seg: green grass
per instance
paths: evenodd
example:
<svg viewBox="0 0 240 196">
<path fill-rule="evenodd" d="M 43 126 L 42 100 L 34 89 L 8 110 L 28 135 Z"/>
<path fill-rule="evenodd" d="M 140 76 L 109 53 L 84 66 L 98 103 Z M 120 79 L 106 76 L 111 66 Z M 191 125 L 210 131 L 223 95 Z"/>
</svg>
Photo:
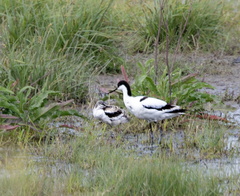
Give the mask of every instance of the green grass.
<svg viewBox="0 0 240 196">
<path fill-rule="evenodd" d="M 96 64 L 91 56 L 89 54 L 89 58 L 83 56 L 83 54 L 79 54 L 75 56 L 70 56 L 58 54 L 46 50 L 44 43 L 34 42 L 27 47 L 21 50 L 14 47 L 10 50 L 4 52 L 4 57 L 2 60 L 2 65 L 0 69 L 3 73 L 0 77 L 1 77 L 2 85 L 5 86 L 10 85 L 17 81 L 16 88 L 20 89 L 26 86 L 32 86 L 36 89 L 36 93 L 42 89 L 52 90 L 61 92 L 64 99 L 74 98 L 83 101 L 87 94 L 88 83 L 90 78 L 94 77 L 95 73 L 94 71 L 94 67 Z"/>
<path fill-rule="evenodd" d="M 200 195 L 217 195 L 218 191 L 214 185 L 214 181 L 208 181 L 209 184 L 207 186 L 204 182 L 204 178 L 200 172 L 196 172 L 186 169 L 179 164 L 181 163 L 176 163 L 170 162 L 173 160 L 168 160 L 162 161 L 162 157 L 159 159 L 148 159 L 140 160 L 128 161 L 126 169 L 121 170 L 122 175 L 117 178 L 120 180 L 116 180 L 112 182 L 113 191 L 108 195 L 114 195 L 118 194 L 123 195 L 191 195 L 195 194 Z"/>
<path fill-rule="evenodd" d="M 227 154 L 227 150 L 226 152 L 225 147 L 226 144 L 224 140 L 227 135 L 226 130 L 227 132 L 227 127 L 224 127 L 226 126 L 220 124 L 220 122 L 215 121 L 209 121 L 197 119 L 196 120 L 190 119 L 189 118 L 189 122 L 186 125 L 184 132 L 185 136 L 184 137 L 184 148 L 189 149 L 196 149 L 201 157 L 212 159 L 215 158 L 220 157 L 223 155 Z"/>
<path fill-rule="evenodd" d="M 98 58 L 96 60 L 100 61 L 101 57 L 109 55 L 108 57 L 114 53 L 109 51 L 114 49 L 112 47 L 113 42 L 112 38 L 116 27 L 111 26 L 111 21 L 108 20 L 108 13 L 112 1 L 110 0 L 104 3 L 100 1 L 96 3 L 90 0 L 86 1 L 80 0 L 73 3 L 66 1 L 51 1 L 47 0 L 39 2 L 15 0 L 7 4 L 2 2 L 2 19 L 5 29 L 3 30 L 6 46 L 12 48 L 12 46 L 16 45 L 20 48 L 27 45 L 33 41 L 44 42 L 47 50 L 58 52 L 60 51 L 64 52 L 71 50 L 72 53 L 77 55 L 80 50 L 80 53 L 84 51 L 84 54 L 94 53 Z"/>
<path fill-rule="evenodd" d="M 163 6 L 163 10 L 161 15 L 160 12 L 160 8 L 159 1 L 154 1 L 154 4 L 144 4 L 143 9 L 144 16 L 145 21 L 140 20 L 139 24 L 139 29 L 138 34 L 139 38 L 136 38 L 136 43 L 133 42 L 133 46 L 135 50 L 146 51 L 153 50 L 154 45 L 157 35 L 158 31 L 159 21 L 160 15 L 162 16 L 161 29 L 159 41 L 160 49 L 166 49 L 166 43 L 169 38 L 169 43 L 171 48 L 175 48 L 179 41 L 179 37 L 181 37 L 181 50 L 191 49 L 198 49 L 205 50 L 216 49 L 219 45 L 220 40 L 222 41 L 224 38 L 223 27 L 223 12 L 222 14 L 223 7 L 223 3 L 216 1 L 208 1 L 204 0 L 192 1 L 185 1 L 185 3 L 176 0 L 166 1 Z"/>
<path fill-rule="evenodd" d="M 13 82 L 18 81 L 17 86 L 21 88 L 28 85 L 38 87 L 35 89 L 47 88 L 51 90 L 61 91 L 64 97 L 78 99 L 83 102 L 88 93 L 88 89 L 89 79 L 100 72 L 117 72 L 121 64 L 128 64 L 122 58 L 125 54 L 130 43 L 134 51 L 143 50 L 149 48 L 153 49 L 153 44 L 156 37 L 159 12 L 157 3 L 124 2 L 116 0 L 100 1 L 96 2 L 92 0 L 85 1 L 79 0 L 73 2 L 60 0 L 56 1 L 45 0 L 40 2 L 18 0 L 8 1 L 0 1 L 1 34 L 0 39 L 2 45 L 1 52 L 0 81 L 3 86 L 11 85 Z M 200 49 L 205 50 L 216 46 L 222 43 L 226 46 L 227 40 L 222 42 L 224 25 L 226 26 L 225 17 L 229 20 L 234 13 L 233 7 L 214 1 L 194 1 L 191 7 L 189 3 L 181 4 L 179 1 L 171 0 L 164 5 L 164 18 L 168 20 L 170 45 L 174 47 L 178 41 L 179 35 L 191 8 L 191 13 L 185 30 L 182 36 L 182 48 Z M 165 45 L 166 41 L 166 32 L 163 27 L 160 38 L 160 45 Z M 237 25 L 237 15 L 230 24 L 232 27 Z M 137 44 L 141 45 L 140 50 Z"/>
<path fill-rule="evenodd" d="M 63 1 L 49 1 L 47 0 L 39 2 L 15 0 L 13 1 L 1 1 L 0 6 L 2 10 L 1 19 L 1 41 L 3 44 L 0 72 L 1 72 L 1 85 L 10 85 L 17 80 L 18 89 L 28 85 L 36 87 L 39 89 L 45 88 L 62 92 L 64 99 L 73 98 L 84 102 L 88 92 L 89 79 L 92 79 L 94 75 L 105 70 L 114 71 L 118 70 L 119 66 L 122 61 L 120 57 L 116 55 L 116 49 L 114 45 L 114 36 L 117 28 L 112 25 L 109 14 L 109 10 L 111 6 L 111 0 L 106 2 L 78 1 L 74 3 Z"/>
<path fill-rule="evenodd" d="M 60 194 L 71 195 L 96 195 L 100 194 L 107 195 L 198 195 L 219 195 L 220 191 L 218 184 L 218 179 L 206 175 L 199 170 L 194 170 L 184 165 L 182 161 L 175 156 L 169 157 L 163 154 L 159 156 L 152 156 L 137 157 L 134 153 L 130 153 L 122 148 L 117 148 L 102 141 L 91 135 L 87 135 L 80 138 L 70 140 L 66 142 L 58 140 L 49 146 L 39 146 L 38 151 L 35 147 L 35 153 L 38 152 L 39 156 L 43 155 L 49 158 L 39 161 L 29 160 L 19 157 L 3 157 L 5 163 L 3 168 L 7 170 L 7 175 L 2 175 L 0 179 L 0 191 L 1 195 L 10 195 L 14 194 L 23 195 L 37 195 L 41 194 L 52 195 Z M 54 170 L 60 163 L 64 165 L 55 174 Z"/>
<path fill-rule="evenodd" d="M 186 161 L 205 158 L 211 159 L 224 156 L 228 153 L 224 149 L 225 126 L 196 119 L 182 118 L 166 121 L 168 126 L 174 133 L 178 131 L 179 121 L 188 120 L 183 125 L 185 137 L 180 149 L 176 149 L 173 138 L 165 138 L 164 145 L 152 156 L 141 156 L 133 150 L 126 150 L 126 145 L 119 134 L 115 143 L 103 136 L 97 137 L 96 126 L 88 122 L 82 133 L 81 137 L 64 136 L 56 130 L 50 129 L 43 122 L 44 135 L 39 134 L 24 126 L 13 131 L 0 130 L 0 146 L 4 148 L 17 143 L 21 151 L 27 151 L 10 157 L 7 152 L 0 154 L 0 195 L 153 195 L 221 195 L 225 189 L 220 179 L 199 170 L 192 169 L 186 165 Z M 122 60 L 122 56 L 128 56 L 129 48 L 133 51 L 151 51 L 155 40 L 158 21 L 158 6 L 151 1 L 126 1 L 116 0 L 103 1 L 87 0 L 66 1 L 60 0 L 54 1 L 46 0 L 42 1 L 20 0 L 0 0 L 0 20 L 1 24 L 0 35 L 1 54 L 0 65 L 0 85 L 12 91 L 14 96 L 27 86 L 31 86 L 35 89 L 21 98 L 28 103 L 43 90 L 60 92 L 57 96 L 52 95 L 48 100 L 67 100 L 72 98 L 85 104 L 88 97 L 88 86 L 93 81 L 93 77 L 101 72 L 117 72 L 121 64 L 127 65 L 130 71 L 135 70 L 136 66 L 128 65 L 129 59 Z M 218 50 L 236 53 L 237 38 L 230 35 L 238 35 L 239 28 L 239 14 L 234 14 L 234 6 L 216 1 L 203 1 L 193 1 L 187 25 L 182 38 L 181 49 L 207 51 Z M 182 5 L 179 1 L 171 0 L 164 6 L 164 17 L 168 19 L 170 45 L 172 50 L 176 46 L 178 38 L 191 6 L 187 3 Z M 136 85 L 142 85 L 142 93 L 149 94 L 153 80 L 148 75 L 153 70 L 144 64 L 141 64 L 144 69 L 140 79 L 146 79 L 144 84 L 140 82 Z M 143 132 L 145 124 L 136 120 L 127 125 L 127 132 Z M 156 92 L 163 98 L 168 98 L 167 79 L 162 75 L 162 82 Z M 190 85 L 185 89 L 180 89 L 174 98 L 178 97 L 183 101 L 185 97 L 180 93 L 192 94 L 186 90 L 195 87 Z M 163 27 L 160 38 L 160 49 L 164 49 L 166 44 L 166 32 Z M 236 194 L 240 191 L 235 188 L 239 185 L 235 182 L 234 186 L 224 192 Z M 28 104 L 25 108 L 20 106 L 24 118 L 28 119 Z M 41 161 L 29 157 L 29 153 L 41 157 Z M 60 164 L 65 165 L 55 173 L 54 169 Z M 240 180 L 234 175 L 229 181 Z M 179 70 L 177 77 L 182 76 Z M 199 83 L 201 88 L 205 84 Z M 225 33 L 230 29 L 230 34 Z M 21 101 L 15 103 L 21 105 Z"/>
<path fill-rule="evenodd" d="M 139 151 L 127 148 L 129 142 L 123 139 L 123 133 L 118 133 L 114 128 L 110 130 L 115 132 L 116 137 L 121 139 L 112 140 L 108 135 L 104 127 L 94 126 L 94 123 L 87 123 L 83 128 L 80 137 L 72 136 L 52 130 L 48 130 L 49 132 L 46 137 L 42 138 L 37 142 L 33 142 L 33 135 L 26 130 L 19 132 L 19 130 L 12 131 L 10 137 L 1 137 L 0 144 L 4 151 L 4 147 L 18 143 L 17 148 L 21 150 L 12 156 L 11 153 L 0 154 L 2 167 L 6 172 L 0 177 L 0 195 L 7 195 L 19 193 L 19 195 L 45 194 L 50 195 L 62 194 L 67 195 L 97 195 L 101 194 L 106 195 L 211 195 L 220 195 L 224 191 L 234 192 L 236 187 L 233 182 L 236 177 L 217 177 L 210 172 L 206 173 L 200 169 L 192 168 L 187 163 L 192 161 L 218 158 L 225 157 L 227 154 L 223 140 L 227 133 L 223 125 L 209 121 L 185 118 L 189 121 L 183 124 L 184 132 L 184 136 L 183 141 L 179 143 L 173 134 L 178 131 L 176 127 L 176 120 L 180 121 L 185 119 L 176 119 L 168 122 L 168 129 L 171 129 L 170 137 L 164 137 L 162 141 L 163 145 L 151 156 L 149 154 L 143 155 L 139 155 Z M 139 121 L 133 121 L 127 130 L 132 131 L 140 126 Z M 221 182 L 226 179 L 232 181 L 227 185 Z"/>
</svg>

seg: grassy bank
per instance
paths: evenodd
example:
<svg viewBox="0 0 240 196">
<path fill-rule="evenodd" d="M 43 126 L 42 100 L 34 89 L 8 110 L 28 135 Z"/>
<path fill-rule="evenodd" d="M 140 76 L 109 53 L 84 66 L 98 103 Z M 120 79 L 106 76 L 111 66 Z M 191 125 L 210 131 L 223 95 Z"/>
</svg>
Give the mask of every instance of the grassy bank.
<svg viewBox="0 0 240 196">
<path fill-rule="evenodd" d="M 83 101 L 87 94 L 87 88 L 88 80 L 100 72 L 118 72 L 120 65 L 127 64 L 123 57 L 130 52 L 143 51 L 148 52 L 153 51 L 160 21 L 159 51 L 166 50 L 167 41 L 172 51 L 181 42 L 181 50 L 198 50 L 205 51 L 222 50 L 226 46 L 232 35 L 226 34 L 230 27 L 236 29 L 238 19 L 236 15 L 229 25 L 225 22 L 234 15 L 232 7 L 227 2 L 203 1 L 186 2 L 183 4 L 178 1 L 170 1 L 160 4 L 157 0 L 153 3 L 149 1 L 121 1 L 114 0 L 93 2 L 92 0 L 84 1 L 80 0 L 72 2 L 59 0 L 54 2 L 47 0 L 39 2 L 16 0 L 13 1 L 0 1 L 1 41 L 1 85 L 7 86 L 18 80 L 17 87 L 21 88 L 24 86 L 31 85 L 40 89 L 45 88 L 61 91 L 66 97 L 77 98 Z M 162 21 L 159 20 L 159 15 Z"/>
</svg>

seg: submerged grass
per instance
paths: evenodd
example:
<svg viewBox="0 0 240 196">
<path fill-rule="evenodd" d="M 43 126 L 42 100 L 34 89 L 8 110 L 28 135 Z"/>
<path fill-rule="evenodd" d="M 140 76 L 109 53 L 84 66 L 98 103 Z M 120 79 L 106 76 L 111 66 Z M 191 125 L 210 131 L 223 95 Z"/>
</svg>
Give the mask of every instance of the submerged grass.
<svg viewBox="0 0 240 196">
<path fill-rule="evenodd" d="M 134 150 L 128 146 L 128 142 L 122 138 L 118 139 L 117 135 L 124 137 L 122 133 L 115 132 L 116 138 L 111 138 L 101 127 L 97 127 L 90 123 L 85 127 L 78 137 L 69 135 L 63 132 L 53 133 L 49 133 L 47 138 L 41 140 L 37 143 L 31 143 L 32 139 L 31 134 L 13 132 L 11 137 L 18 136 L 15 140 L 21 148 L 22 153 L 11 156 L 2 149 L 3 153 L 0 152 L 0 163 L 2 167 L 0 174 L 0 195 L 12 195 L 18 193 L 18 195 L 30 195 L 34 194 L 53 195 L 59 194 L 70 195 L 170 195 L 220 195 L 224 192 L 234 192 L 236 187 L 231 181 L 231 187 L 222 182 L 225 178 L 217 177 L 210 172 L 206 173 L 200 168 L 198 169 L 189 166 L 188 161 L 206 159 L 210 159 L 225 155 L 223 138 L 225 134 L 224 129 L 221 125 L 209 121 L 188 119 L 188 122 L 182 124 L 185 128 L 183 146 L 177 144 L 169 138 L 164 137 L 162 141 L 164 145 L 157 149 L 154 154 L 150 154 L 140 155 L 138 150 Z M 7 141 L 2 138 L 0 141 L 0 146 L 4 147 L 12 141 Z M 169 121 L 167 126 L 173 129 L 172 132 L 178 131 Z M 138 124 L 131 127 L 130 132 L 140 124 L 136 121 L 132 122 Z M 180 118 L 173 121 L 180 120 L 185 120 Z M 114 128 L 110 131 L 116 131 Z"/>
<path fill-rule="evenodd" d="M 12 158 L 4 157 L 4 168 L 8 171 L 0 177 L 0 191 L 1 195 L 11 195 L 17 193 L 20 195 L 44 194 L 51 195 L 55 195 L 60 193 L 68 195 L 77 195 L 81 194 L 88 195 L 167 195 L 220 195 L 220 189 L 218 183 L 218 179 L 206 175 L 200 171 L 194 170 L 188 167 L 179 159 L 173 156 L 169 157 L 163 154 L 159 156 L 152 156 L 136 157 L 135 153 L 130 153 L 122 148 L 117 148 L 106 143 L 92 135 L 85 135 L 83 137 L 71 140 L 66 143 L 59 140 L 49 146 L 45 146 L 45 152 L 41 149 L 44 147 L 40 146 L 38 153 L 48 157 L 48 158 L 41 161 L 32 159 L 28 160 L 19 158 L 19 157 Z M 58 165 L 62 162 L 65 166 L 58 170 Z M 57 169 L 58 172 L 52 172 Z"/>
<path fill-rule="evenodd" d="M 113 181 L 112 190 L 109 195 L 168 195 L 192 195 L 197 193 L 197 195 L 218 195 L 217 187 L 214 188 L 214 182 L 208 181 L 208 187 L 204 182 L 204 178 L 199 172 L 195 172 L 185 168 L 178 163 L 171 162 L 174 160 L 161 160 L 162 158 L 151 159 L 147 158 L 148 159 L 130 161 L 127 165 L 127 168 L 123 171 L 121 176 L 117 180 Z"/>
<path fill-rule="evenodd" d="M 184 131 L 184 138 L 185 148 L 188 149 L 197 149 L 198 152 L 200 157 L 205 158 L 211 159 L 219 157 L 226 154 L 227 153 L 225 147 L 226 145 L 225 140 L 227 127 L 219 124 L 221 122 L 208 121 L 200 120 L 193 120 L 193 119 L 186 125 L 186 129 Z"/>
</svg>

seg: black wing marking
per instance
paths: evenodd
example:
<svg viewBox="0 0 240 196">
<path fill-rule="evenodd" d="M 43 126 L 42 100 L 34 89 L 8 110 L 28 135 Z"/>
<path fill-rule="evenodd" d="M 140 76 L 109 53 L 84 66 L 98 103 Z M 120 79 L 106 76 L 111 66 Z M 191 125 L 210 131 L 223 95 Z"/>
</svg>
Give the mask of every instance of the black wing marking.
<svg viewBox="0 0 240 196">
<path fill-rule="evenodd" d="M 120 110 L 116 110 L 118 111 L 111 112 L 105 111 L 105 114 L 110 118 L 116 117 L 122 114 L 122 111 Z"/>
<path fill-rule="evenodd" d="M 143 105 L 145 108 L 150 109 L 154 109 L 160 111 L 174 108 L 175 106 L 168 104 L 164 106 L 159 108 L 154 107 L 150 106 L 147 106 Z M 170 111 L 170 113 L 171 113 L 171 112 Z"/>
<path fill-rule="evenodd" d="M 140 103 L 141 102 L 149 97 L 145 96 L 144 97 L 140 99 Z"/>
</svg>

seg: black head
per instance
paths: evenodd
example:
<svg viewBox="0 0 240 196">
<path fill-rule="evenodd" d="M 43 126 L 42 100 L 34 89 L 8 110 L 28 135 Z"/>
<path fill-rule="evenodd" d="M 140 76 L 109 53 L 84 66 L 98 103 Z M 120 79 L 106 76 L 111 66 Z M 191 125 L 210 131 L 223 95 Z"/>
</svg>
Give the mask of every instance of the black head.
<svg viewBox="0 0 240 196">
<path fill-rule="evenodd" d="M 130 86 L 129 85 L 125 80 L 122 80 L 118 82 L 118 87 L 122 85 L 126 86 Z"/>
<path fill-rule="evenodd" d="M 128 95 L 131 96 L 132 94 L 131 95 L 131 90 L 129 85 L 126 81 L 122 80 L 118 82 L 117 88 L 116 88 L 113 90 L 109 91 L 109 94 L 113 92 L 114 92 L 119 89 L 120 86 L 125 86 L 127 89 Z"/>
<path fill-rule="evenodd" d="M 127 84 L 129 83 L 124 80 L 122 80 L 118 82 L 118 88 L 123 85 L 124 86 L 127 88 L 128 95 L 131 96 L 132 94 L 131 93 L 131 89 L 129 84 Z"/>
</svg>

